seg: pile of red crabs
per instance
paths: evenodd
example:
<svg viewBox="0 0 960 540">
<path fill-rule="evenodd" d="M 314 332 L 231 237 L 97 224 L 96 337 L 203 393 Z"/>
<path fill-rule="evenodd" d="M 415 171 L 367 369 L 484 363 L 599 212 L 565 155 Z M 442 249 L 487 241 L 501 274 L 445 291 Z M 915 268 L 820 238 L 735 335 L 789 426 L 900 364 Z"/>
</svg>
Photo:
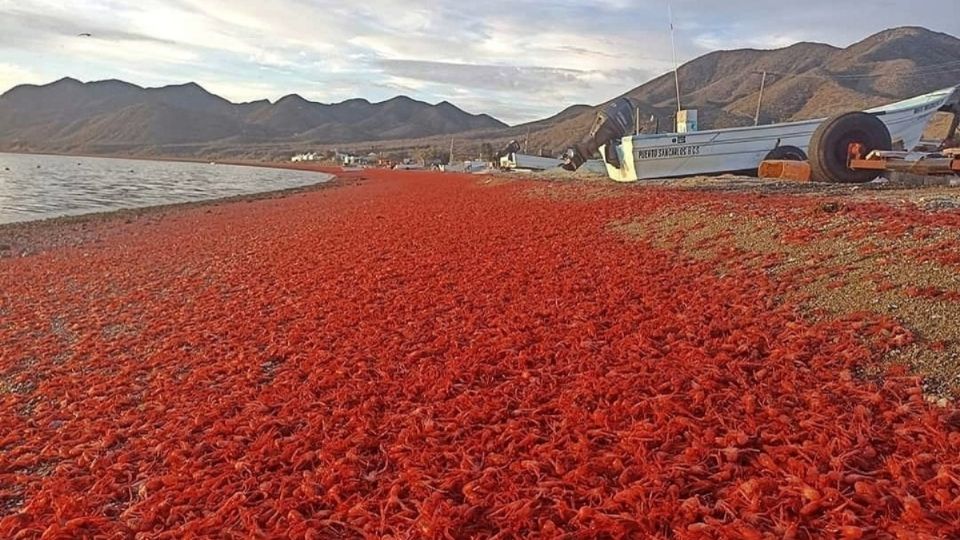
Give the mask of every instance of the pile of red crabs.
<svg viewBox="0 0 960 540">
<path fill-rule="evenodd" d="M 917 338 L 904 324 L 867 311 L 818 320 L 783 298 L 793 284 L 731 250 L 715 258 L 691 257 L 618 231 L 615 224 L 671 209 L 722 201 L 787 220 L 822 216 L 823 200 L 812 197 L 628 188 L 590 197 L 591 185 L 517 182 L 419 172 L 365 172 L 348 185 L 262 200 L 181 209 L 88 224 L 90 241 L 0 260 L 0 538 L 516 538 L 947 538 L 960 536 L 960 412 L 927 401 L 919 378 L 897 365 L 863 373 Z M 876 235 L 960 227 L 958 213 L 931 214 L 880 203 L 848 203 L 836 212 L 886 225 Z"/>
</svg>

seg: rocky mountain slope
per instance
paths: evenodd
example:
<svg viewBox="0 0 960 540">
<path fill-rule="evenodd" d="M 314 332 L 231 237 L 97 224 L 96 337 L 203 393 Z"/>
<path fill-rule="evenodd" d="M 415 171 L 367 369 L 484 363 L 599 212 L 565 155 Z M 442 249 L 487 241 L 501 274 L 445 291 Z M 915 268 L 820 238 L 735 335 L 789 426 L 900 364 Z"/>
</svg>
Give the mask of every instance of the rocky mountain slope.
<svg viewBox="0 0 960 540">
<path fill-rule="evenodd" d="M 487 115 L 471 115 L 447 102 L 432 105 L 402 96 L 379 103 L 356 99 L 336 104 L 315 103 L 293 94 L 272 103 L 266 100 L 237 105 L 211 93 L 194 83 L 156 88 L 144 88 L 125 82 L 113 80 L 83 83 L 68 77 L 44 86 L 24 85 L 14 88 L 0 96 L 0 149 L 28 151 L 177 154 L 177 147 L 187 146 L 222 145 L 239 147 L 267 143 L 295 146 L 304 141 L 317 144 L 386 139 L 413 138 L 481 129 L 504 128 L 505 124 Z"/>
</svg>

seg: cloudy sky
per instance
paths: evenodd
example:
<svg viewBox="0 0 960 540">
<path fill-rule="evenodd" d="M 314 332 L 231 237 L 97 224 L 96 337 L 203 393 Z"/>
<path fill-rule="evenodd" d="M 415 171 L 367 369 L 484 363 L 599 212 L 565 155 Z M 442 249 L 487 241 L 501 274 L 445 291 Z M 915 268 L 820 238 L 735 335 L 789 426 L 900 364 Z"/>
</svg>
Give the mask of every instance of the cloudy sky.
<svg viewBox="0 0 960 540">
<path fill-rule="evenodd" d="M 322 0 L 0 0 L 0 92 L 20 83 L 45 83 L 68 75 L 85 81 L 115 78 L 149 86 L 196 81 L 209 90 L 234 101 L 277 98 L 293 92 L 324 103 L 359 97 L 377 101 L 404 94 L 433 103 L 446 99 L 471 112 L 488 112 L 512 124 L 540 118 L 576 103 L 599 103 L 672 68 L 667 0 L 485 0 L 366 0 L 362 2 Z M 672 0 L 679 58 L 686 61 L 711 50 L 743 47 L 772 48 L 803 40 L 846 46 L 886 27 L 915 24 L 960 36 L 960 0 L 895 0 L 774 2 L 770 0 Z"/>
</svg>

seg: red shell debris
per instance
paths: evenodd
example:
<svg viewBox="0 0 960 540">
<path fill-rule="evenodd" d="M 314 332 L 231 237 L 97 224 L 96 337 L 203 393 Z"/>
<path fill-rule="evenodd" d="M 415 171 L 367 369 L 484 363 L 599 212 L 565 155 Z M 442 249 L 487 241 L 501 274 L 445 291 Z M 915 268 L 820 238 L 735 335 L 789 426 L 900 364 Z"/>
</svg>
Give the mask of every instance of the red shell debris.
<svg viewBox="0 0 960 540">
<path fill-rule="evenodd" d="M 928 406 L 916 378 L 889 376 L 881 384 L 859 380 L 851 371 L 911 337 L 897 324 L 866 315 L 813 325 L 776 299 L 781 288 L 764 270 L 730 260 L 723 276 L 713 271 L 717 261 L 691 259 L 612 232 L 608 224 L 668 207 L 721 201 L 782 216 L 824 216 L 818 200 L 656 190 L 626 191 L 617 198 L 534 197 L 526 184 L 482 185 L 473 178 L 373 171 L 365 184 L 254 202 L 178 211 L 150 223 L 100 225 L 101 242 L 0 261 L 0 459 L 0 536 L 7 538 L 253 536 L 440 538 L 507 536 L 653 536 L 683 538 L 948 537 L 960 535 L 960 422 L 957 411 Z M 851 217 L 883 217 L 891 235 L 908 223 L 956 227 L 957 219 L 863 204 L 843 207 Z M 556 185 L 572 194 L 582 187 Z"/>
</svg>

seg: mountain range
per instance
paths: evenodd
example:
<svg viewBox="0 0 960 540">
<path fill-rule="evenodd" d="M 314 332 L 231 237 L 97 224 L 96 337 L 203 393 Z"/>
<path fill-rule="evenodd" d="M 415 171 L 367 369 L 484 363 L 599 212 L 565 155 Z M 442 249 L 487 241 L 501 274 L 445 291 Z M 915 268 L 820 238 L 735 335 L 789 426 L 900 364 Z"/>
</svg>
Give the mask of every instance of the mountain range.
<svg viewBox="0 0 960 540">
<path fill-rule="evenodd" d="M 403 96 L 377 103 L 355 98 L 335 105 L 309 101 L 298 95 L 288 95 L 272 103 L 266 100 L 236 104 L 209 92 L 195 83 L 146 89 L 117 79 L 84 83 L 69 77 L 46 85 L 20 85 L 0 96 L 0 149 L 23 151 L 43 151 L 109 154 L 177 153 L 177 147 L 203 145 L 247 146 L 266 143 L 295 145 L 304 141 L 317 144 L 389 139 L 403 139 L 475 130 L 503 128 L 507 125 L 487 115 L 469 114 L 447 102 L 432 105 Z"/>
<path fill-rule="evenodd" d="M 340 147 L 360 150 L 401 151 L 432 146 L 445 149 L 455 133 L 459 151 L 474 156 L 484 142 L 497 146 L 513 139 L 523 140 L 530 152 L 558 153 L 585 135 L 601 105 L 572 105 L 550 118 L 511 127 L 488 115 L 469 114 L 447 102 L 432 105 L 401 96 L 376 104 L 357 98 L 335 104 L 314 103 L 294 94 L 278 100 L 233 104 L 193 83 L 149 89 L 116 80 L 84 83 L 68 78 L 43 86 L 21 85 L 0 96 L 0 150 L 206 157 L 282 158 L 298 151 Z M 759 122 L 766 123 L 812 118 L 888 103 L 960 83 L 960 38 L 916 27 L 903 27 L 883 31 L 845 48 L 805 42 L 774 50 L 743 49 L 713 52 L 682 65 L 678 70 L 683 108 L 698 108 L 701 128 L 719 128 L 753 124 L 763 73 L 767 73 Z M 667 73 L 623 94 L 637 102 L 645 131 L 655 129 L 649 118 L 659 119 L 661 129 L 668 129 L 677 106 L 674 73 Z"/>
</svg>

